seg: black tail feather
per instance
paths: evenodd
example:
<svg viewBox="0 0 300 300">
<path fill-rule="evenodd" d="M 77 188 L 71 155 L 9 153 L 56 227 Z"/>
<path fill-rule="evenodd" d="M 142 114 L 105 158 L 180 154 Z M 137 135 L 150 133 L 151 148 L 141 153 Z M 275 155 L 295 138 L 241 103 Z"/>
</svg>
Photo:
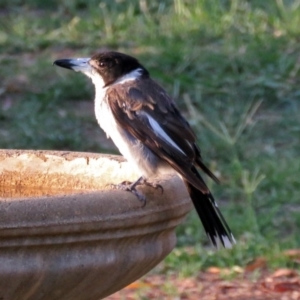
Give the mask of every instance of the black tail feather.
<svg viewBox="0 0 300 300">
<path fill-rule="evenodd" d="M 206 194 L 202 192 L 189 183 L 190 182 L 185 181 L 188 190 L 196 210 L 200 218 L 207 235 L 212 242 L 215 247 L 219 248 L 221 243 L 225 248 L 231 248 L 234 243 L 235 245 L 235 240 L 231 231 L 220 211 L 217 206 L 211 193 Z"/>
</svg>

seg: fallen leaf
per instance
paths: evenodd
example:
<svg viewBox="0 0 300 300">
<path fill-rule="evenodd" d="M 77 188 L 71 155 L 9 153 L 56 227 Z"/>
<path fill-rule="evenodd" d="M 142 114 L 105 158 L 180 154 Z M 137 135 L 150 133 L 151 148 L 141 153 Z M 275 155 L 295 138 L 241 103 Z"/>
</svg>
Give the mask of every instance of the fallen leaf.
<svg viewBox="0 0 300 300">
<path fill-rule="evenodd" d="M 221 269 L 217 267 L 210 267 L 205 271 L 211 274 L 220 274 L 221 273 Z"/>
<path fill-rule="evenodd" d="M 273 288 L 275 292 L 282 292 L 280 293 L 291 291 L 300 291 L 300 282 L 299 284 L 290 282 L 283 282 L 275 284 Z"/>
<path fill-rule="evenodd" d="M 288 249 L 290 250 L 286 250 L 282 253 L 286 256 L 292 258 L 300 258 L 300 249 Z"/>
<path fill-rule="evenodd" d="M 283 269 L 279 269 L 277 270 L 272 274 L 269 276 L 273 278 L 284 277 L 294 277 L 298 276 L 298 274 L 295 270 L 282 268 Z"/>
<path fill-rule="evenodd" d="M 292 261 L 297 263 L 300 264 L 300 249 L 290 249 L 283 252 L 284 257 L 285 256 L 292 260 Z"/>
<path fill-rule="evenodd" d="M 125 287 L 125 289 L 129 289 L 133 290 L 147 287 L 151 287 L 152 285 L 153 284 L 143 282 L 141 281 L 136 281 L 132 283 Z"/>
<path fill-rule="evenodd" d="M 240 274 L 244 273 L 244 269 L 242 267 L 235 265 L 237 266 L 234 266 L 231 268 L 232 272 L 237 273 L 242 273 Z"/>
<path fill-rule="evenodd" d="M 262 257 L 257 257 L 257 258 L 246 266 L 245 269 L 246 272 L 254 272 L 252 271 L 259 269 L 264 268 L 268 265 L 267 264 L 266 258 Z"/>
</svg>

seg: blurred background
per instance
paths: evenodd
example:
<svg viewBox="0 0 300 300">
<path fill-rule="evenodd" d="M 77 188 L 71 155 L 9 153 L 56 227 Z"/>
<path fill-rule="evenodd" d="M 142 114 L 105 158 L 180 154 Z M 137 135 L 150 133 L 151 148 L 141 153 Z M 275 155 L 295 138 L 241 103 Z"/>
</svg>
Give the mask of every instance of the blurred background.
<svg viewBox="0 0 300 300">
<path fill-rule="evenodd" d="M 154 272 L 167 274 L 176 272 L 183 276 L 189 276 L 210 266 L 245 266 L 258 257 L 263 257 L 269 268 L 286 266 L 299 269 L 299 260 L 293 260 L 282 254 L 288 249 L 299 248 L 300 240 L 300 80 L 300 1 L 268 0 L 231 0 L 174 0 L 160 1 L 134 0 L 130 1 L 70 0 L 63 1 L 19 0 L 0 0 L 0 149 L 46 149 L 116 153 L 116 148 L 104 135 L 96 123 L 93 110 L 94 87 L 90 81 L 82 75 L 54 67 L 53 61 L 60 58 L 87 57 L 99 51 L 109 49 L 124 52 L 138 58 L 156 80 L 163 85 L 176 102 L 197 133 L 198 141 L 204 160 L 220 179 L 223 184 L 217 185 L 207 180 L 239 243 L 234 249 L 215 252 L 210 246 L 195 212 L 191 213 L 188 219 L 178 230 L 178 246 Z"/>
</svg>

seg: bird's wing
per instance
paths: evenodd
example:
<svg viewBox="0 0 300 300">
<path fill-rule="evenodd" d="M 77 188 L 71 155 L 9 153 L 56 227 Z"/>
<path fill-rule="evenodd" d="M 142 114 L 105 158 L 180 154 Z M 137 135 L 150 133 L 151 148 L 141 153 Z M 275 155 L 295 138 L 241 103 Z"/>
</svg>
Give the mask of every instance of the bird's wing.
<svg viewBox="0 0 300 300">
<path fill-rule="evenodd" d="M 134 82 L 118 84 L 107 90 L 107 100 L 114 116 L 118 124 L 143 143 L 158 156 L 166 161 L 180 174 L 188 181 L 205 194 L 210 192 L 201 177 L 195 176 L 194 166 L 197 165 L 206 173 L 216 180 L 216 178 L 202 162 L 200 152 L 195 143 L 195 136 L 187 121 L 183 117 L 178 110 L 172 100 L 160 86 L 149 78 Z"/>
</svg>

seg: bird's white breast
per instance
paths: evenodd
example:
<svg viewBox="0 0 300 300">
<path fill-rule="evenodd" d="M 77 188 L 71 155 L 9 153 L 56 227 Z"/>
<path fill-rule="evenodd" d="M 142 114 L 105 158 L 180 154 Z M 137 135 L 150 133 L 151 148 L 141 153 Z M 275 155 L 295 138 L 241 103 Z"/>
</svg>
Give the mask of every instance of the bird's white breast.
<svg viewBox="0 0 300 300">
<path fill-rule="evenodd" d="M 108 138 L 111 138 L 116 146 L 124 157 L 135 167 L 137 172 L 147 177 L 156 176 L 158 171 L 160 173 L 170 172 L 170 168 L 163 166 L 161 160 L 139 141 L 132 136 L 117 124 L 107 100 L 107 96 L 106 94 L 107 90 L 101 77 L 97 74 L 93 74 L 92 79 L 96 89 L 95 106 L 95 112 L 96 118 L 100 126 L 106 134 Z M 118 80 L 115 84 L 122 84 L 127 81 L 136 80 L 140 74 L 139 70 L 136 70 Z"/>
<path fill-rule="evenodd" d="M 111 138 L 121 153 L 128 159 L 129 155 L 128 143 L 124 139 L 116 122 L 110 107 L 107 102 L 106 95 L 106 88 L 100 88 L 98 85 L 96 89 L 95 106 L 95 113 L 98 123 L 103 130 L 106 134 L 108 138 Z"/>
<path fill-rule="evenodd" d="M 130 142 L 127 137 L 122 128 L 120 128 L 116 122 L 110 107 L 108 103 L 106 98 L 106 94 L 107 88 L 103 87 L 104 85 L 102 78 L 100 76 L 94 75 L 92 79 L 96 89 L 95 106 L 95 112 L 96 118 L 100 126 L 106 134 L 108 138 L 111 138 L 116 146 L 124 157 L 135 166 L 138 172 L 141 172 L 139 165 L 137 161 L 139 149 L 138 145 L 133 145 L 131 140 Z"/>
</svg>

